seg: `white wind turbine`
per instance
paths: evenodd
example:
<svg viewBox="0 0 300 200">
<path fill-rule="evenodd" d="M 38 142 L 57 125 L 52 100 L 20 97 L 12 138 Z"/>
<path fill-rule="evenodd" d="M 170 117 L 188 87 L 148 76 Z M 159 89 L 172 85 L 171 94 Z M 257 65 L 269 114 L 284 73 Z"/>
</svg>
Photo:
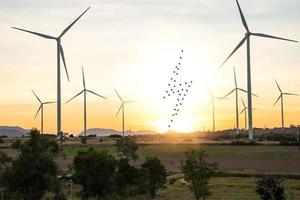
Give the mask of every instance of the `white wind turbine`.
<svg viewBox="0 0 300 200">
<path fill-rule="evenodd" d="M 247 89 L 248 95 L 247 93 L 248 99 L 248 120 L 249 128 L 248 133 L 250 141 L 251 140 L 253 140 L 253 134 L 252 115 L 252 96 L 251 73 L 250 54 L 250 36 L 255 36 L 275 39 L 288 41 L 292 42 L 296 42 L 298 41 L 283 38 L 265 34 L 263 33 L 251 33 L 249 29 L 247 23 L 240 6 L 238 0 L 236 0 L 236 1 L 240 15 L 243 25 L 246 31 L 246 33 L 244 37 L 230 54 L 221 65 L 220 67 L 222 67 L 233 54 L 243 45 L 246 40 L 247 42 Z"/>
<path fill-rule="evenodd" d="M 44 118 L 44 105 L 49 104 L 56 103 L 55 101 L 47 102 L 42 102 L 41 100 L 33 90 L 32 91 L 32 92 L 37 99 L 39 101 L 40 105 L 38 109 L 34 118 L 35 119 L 40 111 L 41 111 L 41 134 L 45 133 L 43 131 L 44 126 L 43 122 Z"/>
<path fill-rule="evenodd" d="M 62 58 L 68 81 L 69 81 L 69 77 L 66 65 L 65 57 L 64 56 L 64 52 L 63 48 L 61 44 L 61 39 L 64 34 L 75 24 L 90 7 L 89 7 L 78 17 L 68 26 L 64 29 L 58 37 L 56 37 L 40 33 L 27 30 L 19 28 L 13 27 L 12 28 L 29 33 L 36 35 L 43 38 L 48 39 L 55 40 L 57 45 L 57 133 L 58 135 L 61 131 L 61 75 L 60 62 L 60 58 Z"/>
<path fill-rule="evenodd" d="M 213 128 L 213 132 L 215 132 L 215 100 L 220 100 L 224 99 L 220 97 L 215 97 L 211 91 L 209 89 L 209 91 L 211 98 L 211 99 L 208 105 L 207 104 L 207 108 L 211 103 L 212 105 L 212 116 Z"/>
<path fill-rule="evenodd" d="M 87 95 L 86 97 L 87 92 L 88 92 L 104 99 L 105 99 L 107 98 L 94 92 L 90 90 L 86 89 L 86 86 L 84 72 L 83 68 L 82 66 L 82 70 L 83 86 L 83 90 L 81 91 L 76 95 L 66 102 L 67 103 L 71 101 L 75 98 L 83 93 L 84 97 L 84 135 L 86 138 L 87 122 L 87 110 L 86 99 Z"/>
<path fill-rule="evenodd" d="M 242 98 L 241 99 L 243 106 L 243 108 L 240 113 L 240 114 L 244 113 L 245 126 L 245 130 L 247 130 L 247 112 L 248 108 L 245 104 Z"/>
<path fill-rule="evenodd" d="M 239 114 L 238 97 L 238 93 L 239 91 L 247 93 L 247 91 L 243 89 L 238 87 L 236 76 L 235 68 L 233 67 L 234 74 L 234 78 L 235 88 L 232 90 L 221 99 L 223 99 L 227 97 L 234 92 L 235 92 L 235 99 L 236 103 L 235 107 L 236 111 L 236 135 L 240 134 L 239 133 Z M 258 95 L 253 95 L 256 96 Z"/>
<path fill-rule="evenodd" d="M 279 100 L 281 100 L 281 119 L 282 131 L 284 128 L 284 106 L 283 108 L 284 104 L 284 95 L 297 96 L 297 94 L 283 92 L 280 87 L 277 81 L 275 79 L 275 82 L 279 90 L 280 94 L 278 98 L 273 105 L 274 106 L 276 105 Z"/>
<path fill-rule="evenodd" d="M 114 89 L 121 102 L 121 104 L 116 114 L 116 118 L 121 110 L 122 110 L 122 134 L 124 138 L 125 132 L 124 128 L 125 124 L 125 104 L 135 102 L 133 101 L 124 101 L 117 91 L 118 90 Z"/>
</svg>

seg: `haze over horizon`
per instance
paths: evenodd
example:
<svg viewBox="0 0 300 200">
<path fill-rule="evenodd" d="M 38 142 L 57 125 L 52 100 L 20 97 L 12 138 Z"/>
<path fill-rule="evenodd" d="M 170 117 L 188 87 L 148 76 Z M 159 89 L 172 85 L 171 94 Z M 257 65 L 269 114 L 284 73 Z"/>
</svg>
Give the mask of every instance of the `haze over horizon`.
<svg viewBox="0 0 300 200">
<path fill-rule="evenodd" d="M 98 1 L 66 0 L 58 1 L 18 1 L 0 0 L 0 30 L 2 34 L 0 54 L 1 82 L 0 125 L 17 125 L 27 128 L 40 127 L 40 118 L 33 119 L 39 105 L 30 90 L 34 90 L 43 101 L 56 101 L 56 60 L 55 43 L 11 29 L 14 26 L 52 35 L 57 35 L 88 6 L 92 7 L 81 20 L 64 36 L 63 42 L 70 79 L 69 84 L 62 70 L 62 130 L 68 132 L 81 132 L 83 128 L 83 98 L 81 97 L 67 104 L 63 104 L 82 89 L 81 66 L 85 68 L 86 83 L 88 88 L 108 98 L 107 102 L 89 95 L 87 104 L 88 112 L 88 128 L 110 128 L 121 130 L 121 117 L 114 118 L 120 103 L 112 88 L 116 88 L 123 97 L 137 102 L 126 106 L 126 130 L 131 126 L 133 130 L 151 129 L 160 132 L 166 131 L 172 107 L 162 98 L 168 82 L 170 72 L 177 63 L 180 50 L 184 49 L 182 65 L 183 75 L 182 79 L 193 80 L 192 89 L 171 129 L 187 132 L 211 128 L 211 107 L 205 109 L 210 100 L 208 86 L 216 96 L 223 96 L 234 87 L 232 66 L 236 66 L 237 80 L 240 87 L 246 89 L 246 52 L 243 46 L 221 70 L 217 68 L 245 34 L 243 29 L 235 1 L 182 0 L 170 1 L 130 0 Z M 300 69 L 299 45 L 270 39 L 252 38 L 252 91 L 260 97 L 253 99 L 253 106 L 259 110 L 253 111 L 254 127 L 280 127 L 280 106 L 272 106 L 279 94 L 274 79 L 276 78 L 283 90 L 300 94 L 300 84 L 298 76 Z M 293 39 L 300 40 L 300 2 L 295 0 L 279 1 L 255 0 L 251 1 L 239 0 L 251 30 Z M 216 102 L 216 130 L 233 128 L 235 123 L 234 99 L 232 95 L 229 100 Z M 300 109 L 298 105 L 300 97 L 286 97 L 285 102 L 285 124 L 300 124 Z M 45 114 L 44 131 L 54 133 L 56 129 L 56 105 L 49 105 L 44 110 Z M 244 127 L 242 114 L 239 127 Z M 246 102 L 246 94 L 242 97 Z"/>
</svg>

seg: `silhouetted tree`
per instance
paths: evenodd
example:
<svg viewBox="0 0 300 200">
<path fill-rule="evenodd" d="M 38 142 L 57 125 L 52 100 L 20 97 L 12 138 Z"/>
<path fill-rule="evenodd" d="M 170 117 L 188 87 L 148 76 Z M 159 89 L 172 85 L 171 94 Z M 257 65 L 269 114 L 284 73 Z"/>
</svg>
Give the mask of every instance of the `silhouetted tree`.
<svg viewBox="0 0 300 200">
<path fill-rule="evenodd" d="M 192 150 L 185 152 L 185 156 L 184 160 L 181 161 L 181 168 L 184 174 L 184 176 L 185 180 L 189 183 L 189 187 L 192 192 L 194 193 L 196 200 L 203 199 L 205 199 L 209 194 L 210 196 L 210 188 L 208 182 L 208 181 L 214 172 L 217 168 L 217 165 L 214 163 L 209 163 L 204 159 L 208 156 L 207 155 L 204 150 L 195 151 L 197 150 Z"/>
<path fill-rule="evenodd" d="M 137 155 L 138 145 L 133 137 L 131 137 L 125 136 L 127 137 L 123 137 L 117 140 L 116 147 L 117 145 L 117 151 L 122 154 L 125 158 L 134 160 L 138 159 L 138 153 Z"/>
<path fill-rule="evenodd" d="M 143 171 L 144 169 L 147 175 L 147 183 L 148 189 L 152 198 L 155 197 L 156 194 L 158 189 L 163 187 L 167 180 L 166 179 L 167 174 L 165 169 L 164 165 L 161 164 L 160 160 L 156 157 L 147 157 L 145 162 L 141 165 Z"/>
<path fill-rule="evenodd" d="M 266 177 L 257 181 L 256 186 L 256 192 L 260 197 L 260 199 L 265 200 L 285 200 L 284 188 L 282 185 L 284 179 L 271 177 Z"/>
<path fill-rule="evenodd" d="M 4 172 L 3 176 L 3 180 L 7 189 L 10 193 L 14 193 L 19 195 L 21 199 L 28 200 L 40 200 L 47 191 L 52 191 L 57 184 L 57 166 L 54 160 L 58 147 L 57 143 L 46 138 L 41 136 L 38 130 L 32 129 L 29 133 L 30 137 L 28 141 L 22 143 L 19 147 L 20 155 L 12 161 L 11 169 Z"/>
<path fill-rule="evenodd" d="M 98 152 L 92 148 L 90 148 L 86 151 L 79 151 L 75 157 L 73 161 L 73 167 L 75 172 L 74 175 L 74 182 L 79 184 L 82 186 L 82 190 L 79 195 L 86 199 L 93 197 L 104 197 L 113 193 L 115 185 L 115 175 L 116 167 L 117 163 L 113 156 L 109 155 L 106 151 L 102 151 Z"/>
</svg>

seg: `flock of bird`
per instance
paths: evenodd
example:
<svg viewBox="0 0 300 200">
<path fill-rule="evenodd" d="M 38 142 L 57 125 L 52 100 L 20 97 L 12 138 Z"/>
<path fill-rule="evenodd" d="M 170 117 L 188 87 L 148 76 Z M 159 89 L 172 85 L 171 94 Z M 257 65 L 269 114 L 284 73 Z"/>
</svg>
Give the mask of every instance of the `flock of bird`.
<svg viewBox="0 0 300 200">
<path fill-rule="evenodd" d="M 246 41 L 247 53 L 247 90 L 238 87 L 236 79 L 235 70 L 234 71 L 235 88 L 223 97 L 216 97 L 210 92 L 212 98 L 210 102 L 213 107 L 213 131 L 215 131 L 215 122 L 214 105 L 216 99 L 224 99 L 235 91 L 236 101 L 236 116 L 237 134 L 239 134 L 238 109 L 238 93 L 239 91 L 247 93 L 247 100 L 248 105 L 246 106 L 243 100 L 244 109 L 240 112 L 245 112 L 245 117 L 248 116 L 248 136 L 251 141 L 253 138 L 252 109 L 252 97 L 257 95 L 252 94 L 251 75 L 250 40 L 251 36 L 261 37 L 287 41 L 292 42 L 297 42 L 297 41 L 261 33 L 257 33 L 251 32 L 249 28 L 239 3 L 238 0 L 236 0 L 239 13 L 244 27 L 246 31 L 245 35 L 243 38 L 225 60 L 220 67 L 222 67 Z M 61 58 L 63 63 L 68 80 L 69 80 L 69 77 L 65 59 L 63 47 L 61 43 L 62 38 L 71 28 L 90 8 L 90 6 L 68 26 L 64 29 L 58 37 L 51 36 L 46 34 L 31 31 L 24 29 L 13 27 L 14 29 L 36 35 L 45 39 L 55 40 L 57 45 L 57 102 L 42 102 L 37 95 L 33 92 L 40 104 L 37 114 L 41 111 L 41 129 L 43 133 L 43 106 L 52 103 L 57 103 L 57 133 L 61 132 Z M 170 121 L 169 128 L 174 120 L 173 118 L 179 113 L 179 107 L 183 104 L 184 98 L 187 94 L 192 83 L 192 81 L 180 82 L 178 80 L 181 62 L 180 61 L 173 71 L 173 74 L 167 89 L 164 98 L 174 96 L 177 98 L 177 102 L 173 109 L 172 117 Z M 86 89 L 83 69 L 82 68 L 83 84 L 83 90 L 68 101 L 68 102 L 83 93 L 84 95 L 84 132 L 86 135 L 86 92 L 91 93 L 105 99 L 105 97 L 87 89 Z M 282 90 L 276 80 L 276 84 L 280 92 L 280 95 L 276 101 L 275 104 L 281 99 L 281 109 L 282 127 L 284 127 L 283 110 L 283 100 L 285 95 L 297 95 L 290 93 L 282 92 Z M 115 91 L 121 102 L 121 105 L 117 113 L 117 116 L 122 109 L 122 122 L 123 136 L 124 134 L 124 114 L 125 104 L 132 102 L 123 100 L 117 91 Z M 183 58 L 180 55 L 180 60 Z"/>
<path fill-rule="evenodd" d="M 167 93 L 162 97 L 165 99 L 172 96 L 176 99 L 175 105 L 173 105 L 172 110 L 172 116 L 168 125 L 168 128 L 171 128 L 171 125 L 174 121 L 174 119 L 178 114 L 180 110 L 179 108 L 183 105 L 185 99 L 188 94 L 190 88 L 193 81 L 181 81 L 180 78 L 180 72 L 181 72 L 180 68 L 182 64 L 183 54 L 182 56 L 183 50 L 181 50 L 181 54 L 179 57 L 179 61 L 175 67 L 171 74 L 170 82 L 168 84 L 168 88 L 165 93 Z"/>
</svg>

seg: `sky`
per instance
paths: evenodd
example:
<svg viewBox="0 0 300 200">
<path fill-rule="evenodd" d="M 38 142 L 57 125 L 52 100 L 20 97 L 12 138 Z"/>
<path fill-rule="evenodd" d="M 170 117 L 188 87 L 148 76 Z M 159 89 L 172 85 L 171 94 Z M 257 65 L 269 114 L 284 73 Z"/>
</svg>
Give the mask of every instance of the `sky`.
<svg viewBox="0 0 300 200">
<path fill-rule="evenodd" d="M 121 130 L 121 118 L 115 116 L 120 102 L 114 91 L 115 87 L 124 99 L 136 101 L 125 107 L 125 128 L 136 130 L 153 130 L 161 132 L 167 131 L 173 105 L 173 101 L 163 99 L 172 70 L 178 62 L 181 48 L 183 51 L 181 80 L 193 80 L 192 87 L 179 114 L 172 125 L 171 129 L 183 132 L 212 129 L 212 113 L 211 106 L 207 107 L 210 100 L 208 88 L 217 96 L 223 96 L 234 88 L 233 67 L 235 65 L 239 87 L 246 89 L 246 53 L 244 45 L 220 70 L 220 65 L 246 33 L 241 22 L 235 0 L 78 0 L 55 0 L 51 1 L 41 0 L 0 0 L 0 82 L 1 97 L 0 102 L 0 125 L 21 126 L 25 128 L 40 127 L 40 116 L 34 119 L 39 104 L 31 92 L 32 88 L 43 101 L 56 101 L 56 41 L 47 40 L 12 29 L 14 26 L 55 36 L 59 36 L 60 32 L 90 5 L 91 8 L 70 30 L 62 39 L 70 79 L 68 83 L 64 70 L 61 71 L 62 81 L 62 101 L 65 102 L 82 89 L 81 66 L 85 69 L 87 88 L 105 96 L 109 100 L 104 100 L 92 95 L 88 95 L 88 128 L 110 128 Z M 253 97 L 253 105 L 257 110 L 253 113 L 254 127 L 280 127 L 280 105 L 272 106 L 279 94 L 274 79 L 278 81 L 284 91 L 300 94 L 299 68 L 300 58 L 300 44 L 261 38 L 251 38 L 252 85 L 253 91 L 259 98 Z M 250 30 L 293 39 L 300 40 L 300 2 L 296 0 L 239 0 Z M 68 104 L 62 103 L 62 131 L 76 134 L 83 130 L 83 95 Z M 216 130 L 233 128 L 235 124 L 235 106 L 234 95 L 227 100 L 216 101 Z M 285 97 L 285 124 L 300 124 L 299 97 Z M 47 133 L 54 133 L 56 129 L 56 105 L 47 105 L 44 111 L 45 115 L 44 128 Z M 243 114 L 239 119 L 243 129 Z M 240 98 L 246 99 L 245 95 L 241 94 Z"/>
</svg>

